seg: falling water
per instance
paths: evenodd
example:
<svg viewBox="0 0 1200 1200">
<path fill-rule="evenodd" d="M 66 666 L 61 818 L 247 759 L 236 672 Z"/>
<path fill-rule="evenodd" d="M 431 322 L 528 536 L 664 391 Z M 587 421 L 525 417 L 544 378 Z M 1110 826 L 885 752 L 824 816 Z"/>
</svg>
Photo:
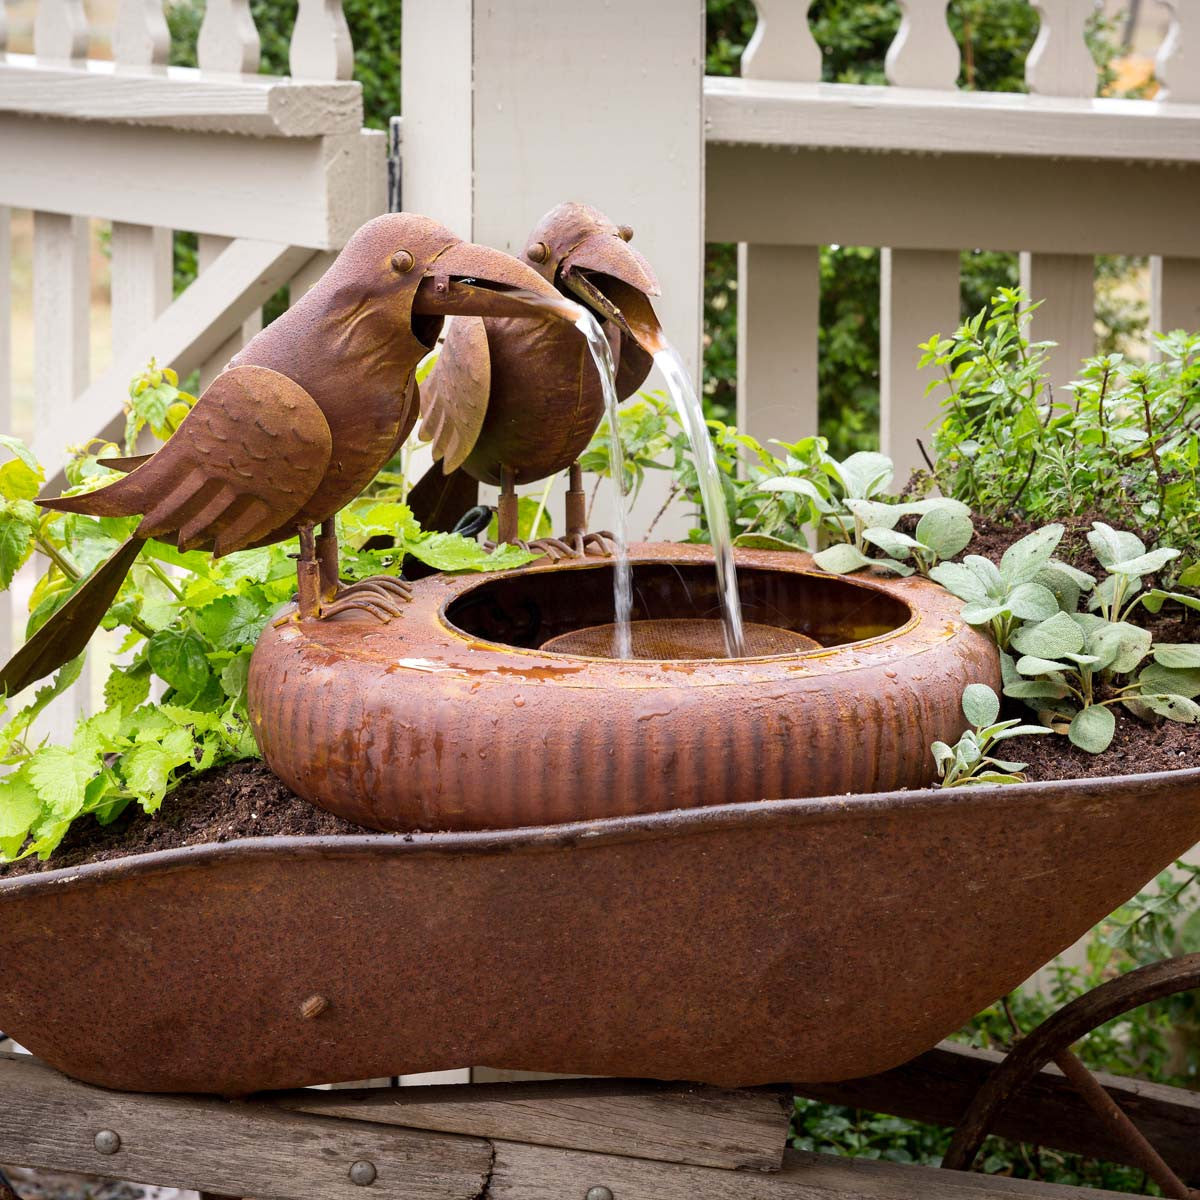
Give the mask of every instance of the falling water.
<svg viewBox="0 0 1200 1200">
<path fill-rule="evenodd" d="M 615 621 L 614 656 L 625 660 L 632 657 L 630 621 L 632 609 L 632 569 L 628 552 L 628 506 L 625 488 L 625 468 L 619 421 L 619 399 L 616 388 L 614 364 L 609 343 L 597 321 L 589 311 L 583 309 L 575 324 L 585 338 L 600 377 L 609 426 L 609 465 L 616 492 L 615 517 L 613 531 L 616 548 L 614 559 L 614 599 Z"/>
<path fill-rule="evenodd" d="M 731 657 L 744 656 L 745 649 L 740 600 L 728 515 L 712 442 L 700 402 L 684 364 L 675 348 L 668 344 L 654 353 L 654 361 L 663 375 L 692 448 L 703 508 L 714 553 L 718 587 L 721 599 L 723 628 L 727 654 Z"/>
</svg>

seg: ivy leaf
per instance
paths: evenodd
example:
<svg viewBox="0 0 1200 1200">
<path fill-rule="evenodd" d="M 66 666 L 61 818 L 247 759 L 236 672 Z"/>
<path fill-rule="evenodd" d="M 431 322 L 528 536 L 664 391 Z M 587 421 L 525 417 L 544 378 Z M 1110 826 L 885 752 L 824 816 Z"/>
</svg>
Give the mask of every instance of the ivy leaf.
<svg viewBox="0 0 1200 1200">
<path fill-rule="evenodd" d="M 38 510 L 26 500 L 14 500 L 8 499 L 0 507 L 0 589 L 6 590 L 10 587 L 14 574 L 29 557 L 34 547 L 34 536 L 38 523 Z"/>
<path fill-rule="evenodd" d="M 0 779 L 0 843 L 12 839 L 19 839 L 18 847 L 24 841 L 28 831 L 42 813 L 43 803 L 39 794 L 27 776 L 27 768 L 21 768 Z M 4 857 L 16 857 L 5 853 Z"/>
<path fill-rule="evenodd" d="M 207 604 L 194 613 L 196 624 L 201 634 L 216 648 L 222 650 L 237 650 L 244 646 L 254 644 L 270 616 L 270 610 L 258 604 L 249 595 L 238 594 L 221 597 Z"/>
<path fill-rule="evenodd" d="M 164 629 L 155 634 L 148 643 L 147 656 L 151 670 L 183 696 L 196 696 L 202 691 L 210 676 L 204 644 L 195 634 L 174 629 Z"/>
<path fill-rule="evenodd" d="M 29 779 L 42 802 L 52 815 L 62 820 L 70 821 L 82 810 L 86 785 L 96 770 L 94 759 L 79 755 L 62 746 L 46 746 L 36 751 L 30 759 L 26 768 Z"/>
<path fill-rule="evenodd" d="M 1091 705 L 1076 714 L 1071 722 L 1068 732 L 1069 739 L 1073 744 L 1089 753 L 1098 754 L 1107 749 L 1111 743 L 1115 732 L 1115 717 L 1109 708 L 1098 705 Z"/>
</svg>

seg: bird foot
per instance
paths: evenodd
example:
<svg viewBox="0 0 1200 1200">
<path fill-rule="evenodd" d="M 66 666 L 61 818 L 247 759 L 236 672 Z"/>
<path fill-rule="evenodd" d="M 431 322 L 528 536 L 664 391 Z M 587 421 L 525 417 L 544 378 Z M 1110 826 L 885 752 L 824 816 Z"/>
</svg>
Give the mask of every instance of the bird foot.
<svg viewBox="0 0 1200 1200">
<path fill-rule="evenodd" d="M 380 575 L 352 583 L 340 585 L 328 599 L 323 599 L 315 613 L 310 616 L 320 620 L 350 611 L 365 612 L 384 623 L 402 615 L 401 603 L 411 600 L 412 584 L 392 576 Z M 302 619 L 306 614 L 299 611 L 278 621 L 276 625 L 295 619 Z"/>
<path fill-rule="evenodd" d="M 516 539 L 512 544 L 530 553 L 544 556 L 555 562 L 565 559 L 577 559 L 589 556 L 612 557 L 616 550 L 615 540 L 609 531 L 568 534 L 565 538 L 550 537 L 531 540 Z M 496 544 L 489 542 L 484 547 L 490 551 L 496 549 Z"/>
</svg>

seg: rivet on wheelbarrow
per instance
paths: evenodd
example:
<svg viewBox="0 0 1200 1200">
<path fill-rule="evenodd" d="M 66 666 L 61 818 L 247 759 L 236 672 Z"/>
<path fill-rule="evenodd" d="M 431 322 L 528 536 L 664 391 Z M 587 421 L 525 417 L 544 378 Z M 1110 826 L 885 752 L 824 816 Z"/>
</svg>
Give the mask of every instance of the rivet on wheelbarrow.
<svg viewBox="0 0 1200 1200">
<path fill-rule="evenodd" d="M 94 1141 L 95 1148 L 100 1154 L 109 1155 L 117 1153 L 121 1147 L 121 1138 L 115 1131 L 108 1129 L 102 1129 L 95 1134 Z"/>
<path fill-rule="evenodd" d="M 601 1185 L 590 1187 L 586 1194 L 585 1200 L 614 1200 L 613 1192 L 606 1186 Z"/>
<path fill-rule="evenodd" d="M 377 1179 L 377 1170 L 373 1163 L 367 1160 L 359 1160 L 350 1165 L 349 1176 L 352 1182 L 359 1186 L 369 1186 Z"/>
<path fill-rule="evenodd" d="M 302 1004 L 300 1010 L 302 1017 L 306 1019 L 314 1019 L 326 1011 L 329 1006 L 329 1002 L 325 997 L 318 994 L 310 995 Z"/>
</svg>

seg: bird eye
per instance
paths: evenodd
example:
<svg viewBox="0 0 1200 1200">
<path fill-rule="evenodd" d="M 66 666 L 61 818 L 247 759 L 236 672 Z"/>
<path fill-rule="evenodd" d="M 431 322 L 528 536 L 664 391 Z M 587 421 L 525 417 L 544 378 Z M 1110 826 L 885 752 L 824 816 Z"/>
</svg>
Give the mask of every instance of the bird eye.
<svg viewBox="0 0 1200 1200">
<path fill-rule="evenodd" d="M 618 234 L 623 241 L 630 242 L 634 235 L 633 229 L 628 225 L 621 225 L 618 230 Z"/>
<path fill-rule="evenodd" d="M 549 248 L 545 242 L 537 242 L 528 248 L 527 252 L 527 256 L 532 262 L 540 264 L 546 262 L 549 256 Z"/>
<path fill-rule="evenodd" d="M 393 254 L 391 261 L 392 268 L 399 273 L 404 274 L 411 270 L 414 265 L 415 260 L 412 254 L 406 250 L 400 250 Z"/>
</svg>

